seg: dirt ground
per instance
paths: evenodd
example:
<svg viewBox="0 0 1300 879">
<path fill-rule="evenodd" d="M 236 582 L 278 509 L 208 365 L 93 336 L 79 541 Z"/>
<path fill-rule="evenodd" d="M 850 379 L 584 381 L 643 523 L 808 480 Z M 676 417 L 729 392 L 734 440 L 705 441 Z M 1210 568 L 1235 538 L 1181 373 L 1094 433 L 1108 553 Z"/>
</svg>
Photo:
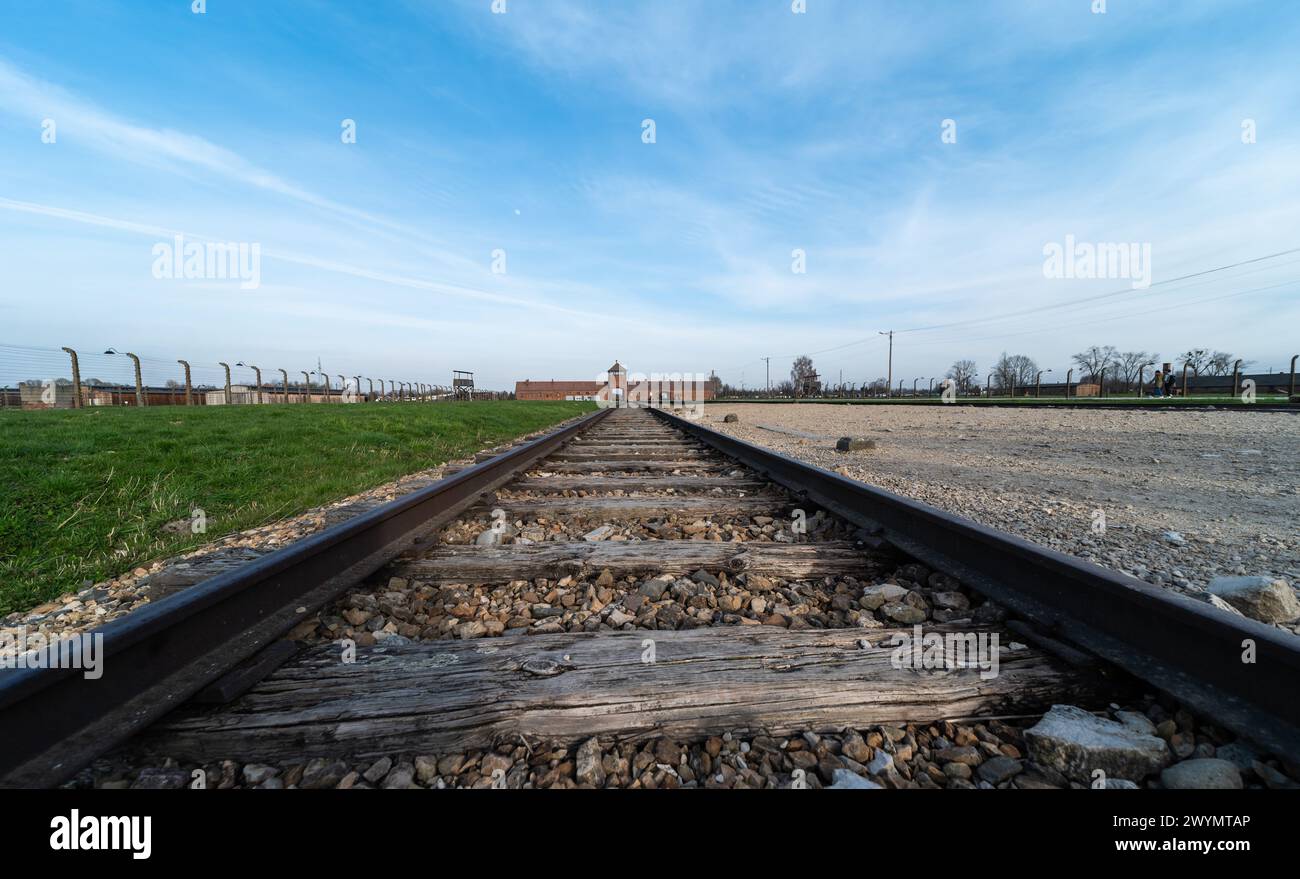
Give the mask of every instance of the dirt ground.
<svg viewBox="0 0 1300 879">
<path fill-rule="evenodd" d="M 806 404 L 710 404 L 703 419 L 708 426 L 1034 541 L 1164 586 L 1199 596 L 1213 576 L 1243 574 L 1279 577 L 1300 585 L 1300 414 L 1226 411 L 1185 412 Z M 876 440 L 875 450 L 836 452 L 835 440 L 846 435 Z M 1091 528 L 1098 509 L 1104 514 L 1106 531 L 1100 536 Z M 740 423 L 723 424 L 726 413 L 738 414 Z"/>
</svg>

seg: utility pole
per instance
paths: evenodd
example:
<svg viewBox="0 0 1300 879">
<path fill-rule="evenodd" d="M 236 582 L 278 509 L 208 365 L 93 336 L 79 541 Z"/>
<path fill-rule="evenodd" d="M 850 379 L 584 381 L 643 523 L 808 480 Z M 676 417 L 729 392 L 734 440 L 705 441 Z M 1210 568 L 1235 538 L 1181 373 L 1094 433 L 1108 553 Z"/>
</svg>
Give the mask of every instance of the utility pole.
<svg viewBox="0 0 1300 879">
<path fill-rule="evenodd" d="M 766 382 L 767 388 L 766 392 L 769 397 L 771 396 L 770 371 L 770 357 L 765 357 L 761 358 L 765 361 L 766 367 Z"/>
<path fill-rule="evenodd" d="M 889 340 L 888 366 L 887 369 L 887 389 L 892 388 L 892 342 L 894 330 L 888 331 L 879 331 L 879 334 L 888 336 Z"/>
</svg>

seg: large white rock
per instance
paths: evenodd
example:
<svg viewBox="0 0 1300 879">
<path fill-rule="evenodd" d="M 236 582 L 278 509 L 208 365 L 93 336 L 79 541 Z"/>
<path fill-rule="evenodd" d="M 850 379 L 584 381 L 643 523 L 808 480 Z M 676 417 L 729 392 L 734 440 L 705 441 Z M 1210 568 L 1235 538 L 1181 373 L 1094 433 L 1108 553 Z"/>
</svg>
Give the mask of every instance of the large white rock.
<svg viewBox="0 0 1300 879">
<path fill-rule="evenodd" d="M 1167 768 L 1161 772 L 1161 784 L 1168 789 L 1243 789 L 1243 784 L 1238 767 L 1228 760 L 1214 758 L 1189 759 Z"/>
<path fill-rule="evenodd" d="M 1219 597 L 1249 617 L 1268 623 L 1289 622 L 1300 618 L 1300 603 L 1297 599 L 1294 591 L 1285 580 L 1259 576 L 1215 577 L 1207 586 L 1210 595 Z"/>
<path fill-rule="evenodd" d="M 1024 733 L 1031 758 L 1039 764 L 1050 767 L 1079 782 L 1091 784 L 1093 771 L 1100 769 L 1109 778 L 1119 778 L 1138 781 L 1162 769 L 1170 759 L 1166 745 L 1162 739 L 1130 726 L 1095 716 L 1075 706 L 1054 705 L 1039 723 Z"/>
</svg>

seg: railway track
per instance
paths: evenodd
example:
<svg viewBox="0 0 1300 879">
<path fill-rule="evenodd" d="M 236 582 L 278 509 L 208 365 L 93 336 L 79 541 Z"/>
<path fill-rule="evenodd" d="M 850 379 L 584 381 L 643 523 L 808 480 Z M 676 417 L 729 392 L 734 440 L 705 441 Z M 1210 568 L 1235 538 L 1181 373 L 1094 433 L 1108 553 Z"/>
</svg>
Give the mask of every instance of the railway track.
<svg viewBox="0 0 1300 879">
<path fill-rule="evenodd" d="M 105 675 L 91 682 L 69 668 L 0 672 L 1 779 L 6 786 L 85 784 L 183 786 L 200 767 L 215 786 L 857 786 L 1065 786 L 1088 778 L 1024 761 L 1035 745 L 1024 729 L 1056 703 L 1103 711 L 1112 703 L 1144 713 L 1174 756 L 1195 756 L 1244 735 L 1260 756 L 1300 758 L 1300 711 L 1292 697 L 1300 650 L 1276 631 L 720 434 L 662 411 L 604 410 L 246 566 L 217 576 L 105 627 Z M 1247 639 L 1256 661 L 1240 661 Z"/>
</svg>

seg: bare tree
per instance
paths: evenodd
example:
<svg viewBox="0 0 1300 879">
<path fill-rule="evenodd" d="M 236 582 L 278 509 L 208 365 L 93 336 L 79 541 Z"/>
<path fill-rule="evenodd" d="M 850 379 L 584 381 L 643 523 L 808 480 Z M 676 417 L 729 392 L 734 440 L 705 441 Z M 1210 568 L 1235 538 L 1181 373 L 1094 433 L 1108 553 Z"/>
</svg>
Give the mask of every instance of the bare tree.
<svg viewBox="0 0 1300 879">
<path fill-rule="evenodd" d="M 968 359 L 964 359 L 954 362 L 945 376 L 955 381 L 958 391 L 964 393 L 969 392 L 976 382 L 978 375 L 975 362 Z"/>
<path fill-rule="evenodd" d="M 1025 355 L 1008 355 L 1004 352 L 994 366 L 992 374 L 1000 390 L 1010 390 L 1016 388 L 1023 388 L 1033 383 L 1037 373 L 1037 364 L 1033 359 Z"/>
<path fill-rule="evenodd" d="M 1119 354 L 1117 362 L 1126 389 L 1131 389 L 1134 383 L 1139 379 L 1145 367 L 1155 365 L 1159 355 L 1143 351 L 1131 351 Z"/>
<path fill-rule="evenodd" d="M 1209 362 L 1210 357 L 1210 353 L 1207 349 L 1199 348 L 1190 350 L 1181 355 L 1180 360 L 1191 367 L 1194 374 L 1198 375 L 1204 371 Z"/>
<path fill-rule="evenodd" d="M 1094 346 L 1072 356 L 1072 360 L 1081 370 L 1081 380 L 1096 381 L 1104 370 L 1108 370 L 1115 365 L 1118 359 L 1118 354 L 1114 346 Z"/>
<path fill-rule="evenodd" d="M 791 369 L 790 380 L 796 396 L 815 396 L 821 391 L 821 382 L 814 368 L 812 360 L 807 355 L 802 355 L 795 359 Z"/>
<path fill-rule="evenodd" d="M 1204 371 L 1213 376 L 1224 376 L 1231 375 L 1234 363 L 1238 358 L 1230 352 L 1215 351 L 1208 359 Z M 1244 369 L 1256 361 L 1243 359 L 1241 368 Z"/>
</svg>

